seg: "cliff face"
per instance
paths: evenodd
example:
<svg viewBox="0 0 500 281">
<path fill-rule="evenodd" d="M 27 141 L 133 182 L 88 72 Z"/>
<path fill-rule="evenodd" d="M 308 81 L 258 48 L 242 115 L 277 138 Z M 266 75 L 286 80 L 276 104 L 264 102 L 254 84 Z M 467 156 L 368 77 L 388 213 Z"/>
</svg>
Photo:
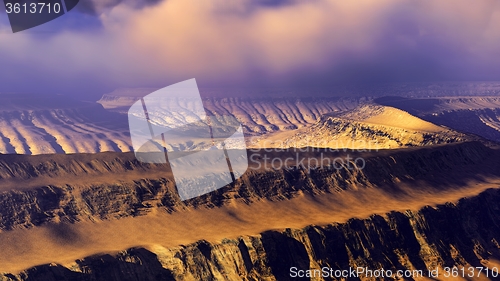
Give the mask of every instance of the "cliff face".
<svg viewBox="0 0 500 281">
<path fill-rule="evenodd" d="M 189 245 L 166 249 L 158 246 L 148 250 L 141 248 L 133 248 L 114 255 L 100 255 L 78 260 L 69 268 L 54 264 L 37 266 L 15 275 L 9 274 L 3 275 L 3 280 L 186 280 L 292 280 L 290 268 L 305 270 L 326 267 L 336 270 L 363 267 L 373 270 L 420 270 L 426 277 L 429 269 L 457 266 L 486 266 L 488 259 L 500 257 L 500 208 L 497 203 L 500 199 L 500 190 L 490 189 L 475 197 L 463 199 L 455 204 L 451 203 L 434 208 L 426 207 L 418 211 L 392 212 L 383 216 L 375 215 L 363 220 L 352 219 L 345 223 L 322 226 L 311 226 L 301 229 L 290 229 L 267 231 L 256 236 L 243 236 L 237 239 L 213 243 L 201 241 Z M 362 274 L 347 280 L 379 280 Z M 298 280 L 339 280 L 339 278 L 303 278 Z M 385 280 L 396 280 L 396 278 L 385 278 Z"/>
<path fill-rule="evenodd" d="M 380 190 L 396 198 L 406 196 L 404 186 L 410 185 L 423 194 L 459 187 L 466 187 L 469 181 L 500 177 L 500 158 L 496 151 L 476 142 L 440 146 L 371 152 L 314 150 L 306 152 L 294 151 L 249 151 L 262 167 L 265 162 L 264 156 L 284 158 L 298 154 L 302 157 L 317 157 L 322 153 L 325 158 L 343 157 L 348 153 L 365 160 L 365 168 L 357 170 L 303 167 L 298 163 L 291 163 L 291 169 L 276 169 L 251 166 L 235 184 L 184 202 L 179 201 L 168 170 L 165 166 L 145 164 L 136 161 L 132 153 L 115 153 L 38 156 L 0 155 L 0 227 L 3 235 L 19 231 L 33 231 L 48 227 L 63 240 L 70 234 L 58 229 L 59 223 L 103 223 L 123 219 L 139 219 L 150 213 L 165 211 L 175 214 L 202 208 L 222 209 L 228 205 L 249 206 L 267 201 L 280 202 L 297 199 L 304 194 L 339 196 L 347 191 Z M 351 219 L 344 223 L 267 231 L 260 234 L 228 239 L 217 242 L 194 239 L 182 246 L 166 248 L 153 243 L 144 248 L 134 248 L 114 254 L 102 254 L 87 257 L 63 266 L 55 264 L 36 266 L 18 273 L 2 275 L 3 280 L 288 280 L 290 267 L 307 270 L 328 266 L 334 269 L 363 266 L 373 269 L 425 269 L 429 267 L 470 264 L 475 266 L 489 258 L 498 258 L 499 213 L 496 203 L 500 197 L 500 191 L 490 190 L 476 197 L 462 200 L 458 203 L 415 211 L 382 213 L 365 219 Z M 14 243 L 10 240 L 2 239 L 2 243 Z M 92 233 L 87 234 L 92 244 Z"/>
<path fill-rule="evenodd" d="M 450 185 L 465 185 L 466 181 L 484 177 L 498 177 L 500 173 L 497 167 L 499 159 L 495 151 L 475 142 L 437 147 L 360 153 L 352 152 L 351 158 L 361 157 L 365 163 L 363 169 L 350 169 L 345 165 L 334 169 L 332 165 L 315 168 L 307 167 L 300 163 L 288 163 L 291 169 L 272 169 L 272 163 L 266 163 L 265 157 L 284 159 L 290 157 L 303 159 L 318 158 L 333 159 L 346 156 L 344 152 L 331 152 L 324 150 L 301 152 L 292 150 L 280 152 L 249 151 L 250 167 L 240 179 L 233 184 L 196 198 L 181 202 L 176 192 L 169 169 L 163 165 L 144 164 L 136 160 L 132 153 L 124 154 L 107 153 L 95 155 L 21 156 L 13 155 L 0 155 L 0 183 L 2 187 L 0 194 L 0 229 L 5 230 L 37 226 L 49 222 L 72 222 L 86 220 L 95 221 L 142 215 L 157 209 L 172 211 L 201 206 L 213 207 L 225 205 L 234 201 L 253 202 L 265 199 L 273 201 L 292 198 L 301 193 L 317 194 L 339 192 L 343 190 L 372 187 L 386 189 L 395 194 L 403 192 L 400 188 L 401 184 L 412 184 L 419 180 L 422 191 L 446 189 Z"/>
<path fill-rule="evenodd" d="M 307 270 L 327 267 L 337 270 L 344 270 L 350 267 L 363 267 L 371 269 L 410 270 L 422 270 L 426 275 L 428 269 L 467 265 L 484 266 L 485 259 L 500 257 L 500 248 L 497 242 L 500 237 L 500 208 L 497 203 L 500 198 L 500 190 L 494 189 L 485 192 L 474 198 L 461 199 L 456 205 L 451 203 L 434 208 L 426 207 L 418 211 L 392 212 L 382 216 L 376 215 L 364 220 L 352 219 L 346 223 L 323 226 L 310 226 L 303 229 L 288 229 L 277 231 L 267 231 L 256 237 L 242 237 L 236 240 L 228 240 L 218 244 L 212 244 L 202 241 L 192 245 L 162 252 L 158 251 L 158 258 L 165 267 L 172 270 L 175 280 L 290 280 L 290 267 Z M 360 276 L 362 280 L 377 280 Z M 315 280 L 323 280 L 323 278 L 311 278 Z M 358 278 L 348 278 L 353 281 Z"/>
</svg>

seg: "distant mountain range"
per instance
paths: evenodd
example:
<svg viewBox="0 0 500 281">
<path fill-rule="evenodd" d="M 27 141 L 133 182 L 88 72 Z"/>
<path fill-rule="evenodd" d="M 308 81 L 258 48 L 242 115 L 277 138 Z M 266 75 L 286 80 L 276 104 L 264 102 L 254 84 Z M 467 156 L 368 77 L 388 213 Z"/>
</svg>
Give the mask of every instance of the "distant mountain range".
<svg viewBox="0 0 500 281">
<path fill-rule="evenodd" d="M 206 109 L 210 114 L 235 116 L 242 123 L 249 146 L 262 146 L 263 142 L 275 147 L 280 143 L 287 147 L 294 146 L 333 146 L 360 147 L 366 144 L 373 148 L 390 148 L 459 141 L 473 138 L 462 133 L 468 133 L 496 141 L 500 140 L 500 99 L 492 97 L 413 99 L 397 97 L 387 97 L 373 100 L 369 98 L 306 98 L 288 99 L 266 98 L 212 98 L 204 100 Z M 9 96 L 0 96 L 5 102 L 0 108 L 0 124 L 3 129 L 0 133 L 0 153 L 40 154 L 61 153 L 93 153 L 107 151 L 131 151 L 131 144 L 125 112 L 138 97 L 132 94 L 127 96 L 105 96 L 97 104 L 72 100 L 62 96 L 13 99 Z M 355 116 L 348 116 L 348 111 L 353 109 L 369 111 L 376 107 L 362 109 L 359 105 L 374 105 L 378 104 L 389 106 L 379 117 L 379 121 L 361 119 Z M 429 131 L 424 128 L 410 128 L 412 121 L 424 126 L 424 121 L 448 128 L 438 132 L 435 127 Z M 328 145 L 324 139 L 328 139 Z"/>
</svg>

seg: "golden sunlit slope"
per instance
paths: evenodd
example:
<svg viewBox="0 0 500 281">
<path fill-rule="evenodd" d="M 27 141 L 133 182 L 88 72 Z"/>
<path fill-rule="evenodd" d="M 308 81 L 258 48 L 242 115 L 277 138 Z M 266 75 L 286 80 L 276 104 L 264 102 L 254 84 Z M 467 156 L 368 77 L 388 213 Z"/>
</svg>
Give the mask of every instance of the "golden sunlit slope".
<svg viewBox="0 0 500 281">
<path fill-rule="evenodd" d="M 363 105 L 351 111 L 348 111 L 344 113 L 334 114 L 327 114 L 327 116 L 336 117 L 354 121 L 364 122 L 370 124 L 385 126 L 424 132 L 441 132 L 446 131 L 446 129 L 425 121 L 402 110 L 392 107 L 373 105 Z"/>
<path fill-rule="evenodd" d="M 448 127 L 461 132 L 474 134 L 493 141 L 500 142 L 500 97 L 496 96 L 454 97 L 411 98 L 388 96 L 375 99 L 375 102 L 382 105 L 391 106 L 405 110 L 430 122 Z"/>
<path fill-rule="evenodd" d="M 429 145 L 433 144 L 457 142 L 473 139 L 472 137 L 438 126 L 414 116 L 402 110 L 391 107 L 376 105 L 362 105 L 352 110 L 336 113 L 325 114 L 312 125 L 301 129 L 277 133 L 255 138 L 250 142 L 250 147 L 278 147 L 282 148 L 311 146 L 315 147 L 365 149 L 378 149 Z"/>
<path fill-rule="evenodd" d="M 203 100 L 208 114 L 234 116 L 242 125 L 250 147 L 294 147 L 309 146 L 343 148 L 369 148 L 374 149 L 424 145 L 460 141 L 469 138 L 463 135 L 425 121 L 396 108 L 371 105 L 358 105 L 367 101 L 362 99 L 320 98 L 282 99 L 270 98 L 215 98 Z M 39 154 L 64 153 L 92 153 L 106 151 L 131 151 L 131 145 L 127 117 L 123 110 L 127 110 L 126 106 L 138 97 L 121 97 L 105 96 L 100 102 L 111 108 L 115 105 L 119 112 L 111 112 L 96 104 L 74 101 L 59 96 L 41 101 L 33 100 L 26 102 L 26 98 L 13 99 L 4 97 L 7 103 L 0 107 L 0 153 Z M 498 126 L 498 120 L 490 115 L 481 119 L 492 128 Z M 163 120 L 168 124 L 177 120 Z"/>
</svg>

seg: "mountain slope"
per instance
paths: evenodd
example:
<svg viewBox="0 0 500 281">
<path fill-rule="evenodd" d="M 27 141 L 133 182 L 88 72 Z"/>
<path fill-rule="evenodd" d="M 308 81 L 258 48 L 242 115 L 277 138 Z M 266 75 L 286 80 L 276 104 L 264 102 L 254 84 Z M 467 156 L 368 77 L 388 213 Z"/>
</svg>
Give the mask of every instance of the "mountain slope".
<svg viewBox="0 0 500 281">
<path fill-rule="evenodd" d="M 42 265 L 28 269 L 16 275 L 4 274 L 3 280 L 185 280 L 288 280 L 300 270 L 316 270 L 313 280 L 332 280 L 320 273 L 325 266 L 335 272 L 362 267 L 371 270 L 385 270 L 386 276 L 383 280 L 402 280 L 396 274 L 408 274 L 405 280 L 428 280 L 430 270 L 438 270 L 437 280 L 445 279 L 445 268 L 463 267 L 467 275 L 472 274 L 473 278 L 468 277 L 463 280 L 495 280 L 499 270 L 500 248 L 497 242 L 500 238 L 500 209 L 496 203 L 500 200 L 500 190 L 490 189 L 475 197 L 435 207 L 424 207 L 418 211 L 392 212 L 381 215 L 373 215 L 365 219 L 352 219 L 346 222 L 320 226 L 311 225 L 301 229 L 283 229 L 268 231 L 252 236 L 243 236 L 214 243 L 203 240 L 183 246 L 168 248 L 157 245 L 146 248 L 134 248 L 111 255 L 96 255 L 81 259 L 66 267 L 55 264 Z M 377 280 L 364 272 L 347 279 L 360 280 Z M 478 276 L 479 267 L 485 268 Z"/>
<path fill-rule="evenodd" d="M 131 147 L 127 124 L 126 117 L 119 114 L 106 111 L 101 106 L 94 103 L 77 101 L 61 96 L 52 96 L 48 97 L 0 95 L 1 108 L 0 106 L 0 153 L 37 154 L 94 152 L 107 151 L 129 151 Z"/>
<path fill-rule="evenodd" d="M 354 109 L 338 113 L 329 113 L 324 115 L 314 124 L 306 128 L 269 135 L 254 139 L 250 146 L 259 147 L 278 147 L 282 148 L 311 146 L 316 147 L 364 149 L 377 149 L 427 145 L 443 143 L 457 142 L 474 139 L 463 134 L 433 124 L 411 115 L 404 111 L 390 107 L 375 105 L 363 105 Z"/>
<path fill-rule="evenodd" d="M 132 150 L 126 111 L 128 107 L 118 112 L 106 110 L 99 104 L 72 100 L 61 96 L 44 97 L 16 95 L 0 95 L 0 128 L 0 153 L 35 154 L 74 153 L 92 153 L 108 151 L 125 152 Z M 300 128 L 312 123 L 321 115 L 328 112 L 345 110 L 356 106 L 362 99 L 318 98 L 305 98 L 293 100 L 288 100 L 268 98 L 227 98 L 215 99 L 204 99 L 205 106 L 209 114 L 233 116 L 242 123 L 244 131 L 247 136 Z M 106 105 L 124 97 L 103 97 L 101 103 Z M 133 97 L 124 104 L 135 101 L 138 97 Z"/>
<path fill-rule="evenodd" d="M 0 243 L 3 253 L 0 257 L 0 272 L 16 272 L 40 264 L 55 262 L 69 267 L 76 259 L 100 253 L 113 253 L 136 246 L 172 248 L 204 239 L 213 243 L 225 238 L 234 239 L 242 235 L 254 235 L 267 230 L 279 228 L 302 228 L 310 224 L 325 225 L 335 222 L 344 222 L 354 217 L 364 218 L 374 214 L 384 214 L 391 211 L 417 210 L 428 204 L 433 205 L 456 201 L 465 196 L 473 196 L 486 189 L 500 184 L 499 158 L 497 151 L 475 142 L 419 148 L 348 154 L 353 157 L 362 157 L 366 163 L 363 169 L 333 168 L 330 164 L 319 167 L 305 167 L 297 162 L 289 163 L 291 168 L 273 169 L 265 166 L 265 159 L 284 159 L 297 155 L 306 158 L 338 159 L 347 157 L 346 153 L 333 153 L 325 150 L 269 152 L 264 150 L 248 152 L 255 156 L 248 171 L 234 184 L 185 202 L 180 201 L 175 191 L 168 169 L 162 165 L 140 164 L 132 154 L 105 153 L 93 155 L 2 155 L 0 163 L 0 183 L 3 187 L 0 197 Z"/>
<path fill-rule="evenodd" d="M 418 98 L 386 97 L 375 99 L 375 103 L 396 107 L 407 111 L 425 120 L 463 132 L 474 134 L 493 141 L 500 142 L 500 98 L 496 96 L 485 96 L 483 97 L 450 97 Z"/>
<path fill-rule="evenodd" d="M 331 98 L 319 97 L 312 98 L 304 97 L 293 99 L 257 97 L 233 98 L 224 97 L 226 98 L 203 98 L 203 104 L 206 110 L 209 115 L 227 115 L 236 117 L 243 125 L 246 134 L 253 135 L 299 128 L 315 122 L 321 115 L 329 112 L 340 111 L 344 111 L 355 107 L 361 103 L 366 102 L 367 98 L 341 98 L 335 97 Z M 105 95 L 98 102 L 108 109 L 126 114 L 130 106 L 140 98 L 135 95 L 128 95 L 121 93 L 118 95 Z M 169 100 L 166 98 L 160 102 L 174 103 L 178 106 L 186 106 L 190 104 L 191 100 Z M 161 117 L 165 112 L 147 112 Z M 169 120 L 161 120 L 167 124 L 169 124 Z M 170 116 L 175 121 L 175 116 Z"/>
</svg>

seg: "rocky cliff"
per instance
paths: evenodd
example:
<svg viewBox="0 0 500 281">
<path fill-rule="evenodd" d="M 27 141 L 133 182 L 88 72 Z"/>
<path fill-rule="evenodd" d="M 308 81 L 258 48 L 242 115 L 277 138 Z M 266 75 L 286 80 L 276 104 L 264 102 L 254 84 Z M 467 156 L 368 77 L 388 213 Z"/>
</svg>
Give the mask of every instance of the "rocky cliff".
<svg viewBox="0 0 500 281">
<path fill-rule="evenodd" d="M 500 194 L 499 189 L 490 189 L 473 198 L 465 198 L 456 203 L 451 203 L 434 207 L 426 207 L 418 211 L 392 212 L 381 215 L 374 215 L 366 219 L 352 219 L 345 223 L 339 223 L 323 226 L 309 226 L 302 229 L 287 229 L 267 231 L 255 236 L 242 236 L 236 239 L 227 239 L 218 244 L 202 241 L 169 249 L 158 247 L 152 249 L 134 248 L 112 255 L 97 255 L 78 260 L 70 268 L 55 264 L 43 265 L 31 268 L 18 274 L 4 274 L 1 280 L 176 280 L 296 280 L 290 276 L 299 270 L 321 270 L 324 266 L 336 271 L 361 267 L 373 270 L 391 270 L 394 275 L 399 270 L 410 270 L 413 278 L 387 277 L 383 280 L 418 280 L 428 276 L 428 269 L 439 269 L 438 280 L 445 279 L 444 267 L 485 267 L 480 277 L 497 276 L 489 260 L 500 258 L 500 209 L 498 205 Z M 314 272 L 314 278 L 297 278 L 301 280 L 340 280 L 342 278 L 326 277 Z M 350 280 L 379 280 L 383 279 L 360 274 L 345 279 Z"/>
<path fill-rule="evenodd" d="M 0 243 L 4 252 L 1 267 L 20 263 L 16 256 L 29 258 L 30 269 L 3 274 L 4 280 L 287 280 L 291 265 L 301 269 L 328 267 L 344 269 L 350 266 L 364 266 L 374 269 L 418 269 L 454 265 L 478 265 L 487 261 L 493 262 L 497 255 L 499 213 L 495 203 L 500 196 L 497 190 L 488 191 L 476 197 L 437 207 L 414 208 L 445 194 L 457 194 L 469 188 L 475 193 L 477 182 L 500 177 L 498 152 L 477 142 L 469 142 L 437 146 L 373 152 L 315 150 L 248 151 L 259 162 L 252 162 L 246 173 L 234 184 L 191 200 L 180 202 L 167 166 L 138 163 L 132 153 L 114 153 L 59 155 L 0 155 L 0 228 Z M 322 156 L 326 159 L 345 159 L 347 155 L 364 158 L 365 166 L 361 169 L 333 169 L 329 166 L 305 167 L 299 162 L 290 163 L 289 169 L 264 168 L 267 159 L 284 159 L 298 154 L 306 159 Z M 289 226 L 296 217 L 310 224 L 320 214 L 322 223 L 303 228 L 267 230 L 258 235 L 246 235 L 255 222 L 241 214 L 258 213 L 264 207 L 260 220 L 273 219 L 275 223 L 261 225 L 263 230 L 276 228 L 277 219 L 291 218 L 278 225 Z M 383 203 L 376 205 L 359 205 L 364 211 L 350 207 L 355 201 L 345 201 L 342 195 L 348 193 L 358 198 L 372 194 Z M 196 213 L 205 213 L 215 211 L 219 220 L 227 220 L 233 230 L 205 227 L 214 217 L 209 215 L 193 223 L 184 220 L 196 219 Z M 101 250 L 103 246 L 114 242 L 97 235 L 127 240 L 117 245 L 144 246 L 118 252 Z M 166 244 L 145 242 L 147 232 L 173 230 L 180 228 L 180 234 L 159 234 Z M 70 262 L 33 266 L 47 262 L 47 252 L 57 261 L 60 254 L 72 258 Z M 171 218 L 179 214 L 180 221 L 162 216 L 159 222 L 146 219 L 159 212 L 170 213 Z M 220 238 L 197 241 L 218 232 L 229 234 Z M 94 255 L 78 254 L 82 250 L 95 244 Z M 342 218 L 332 214 L 341 213 L 343 208 L 348 211 L 342 216 L 348 221 L 330 224 Z M 146 218 L 135 227 L 130 221 Z M 283 207 L 283 213 L 271 214 L 278 209 Z M 188 242 L 167 243 L 169 239 Z M 126 238 L 138 231 L 138 237 Z M 404 199 L 421 194 L 410 201 Z M 333 207 L 330 213 L 316 210 L 327 210 Z M 178 240 L 182 235 L 190 239 Z M 181 224 L 189 225 L 184 231 Z M 31 239 L 41 239 L 40 243 Z"/>
<path fill-rule="evenodd" d="M 304 192 L 312 194 L 333 193 L 344 190 L 375 187 L 397 192 L 401 184 L 414 184 L 418 182 L 426 190 L 446 189 L 450 184 L 465 185 L 465 181 L 487 177 L 498 177 L 500 173 L 498 169 L 500 159 L 497 152 L 477 142 L 470 142 L 443 146 L 391 151 L 366 152 L 346 151 L 339 152 L 319 149 L 278 151 L 254 150 L 248 151 L 250 162 L 247 172 L 234 184 L 196 198 L 181 202 L 176 192 L 169 167 L 165 165 L 144 164 L 136 160 L 132 153 L 116 153 L 30 156 L 24 155 L 0 155 L 0 230 L 38 226 L 50 222 L 72 222 L 86 220 L 97 221 L 142 215 L 158 208 L 169 212 L 202 206 L 212 207 L 225 205 L 233 201 L 242 201 L 248 204 L 261 200 L 281 200 L 294 197 Z M 295 159 L 277 170 L 267 159 L 290 158 Z M 308 159 L 314 159 L 316 165 L 319 158 L 326 162 L 316 167 L 307 167 Z M 351 164 L 334 162 L 350 156 Z M 363 160 L 357 163 L 351 162 L 358 158 Z"/>
</svg>

